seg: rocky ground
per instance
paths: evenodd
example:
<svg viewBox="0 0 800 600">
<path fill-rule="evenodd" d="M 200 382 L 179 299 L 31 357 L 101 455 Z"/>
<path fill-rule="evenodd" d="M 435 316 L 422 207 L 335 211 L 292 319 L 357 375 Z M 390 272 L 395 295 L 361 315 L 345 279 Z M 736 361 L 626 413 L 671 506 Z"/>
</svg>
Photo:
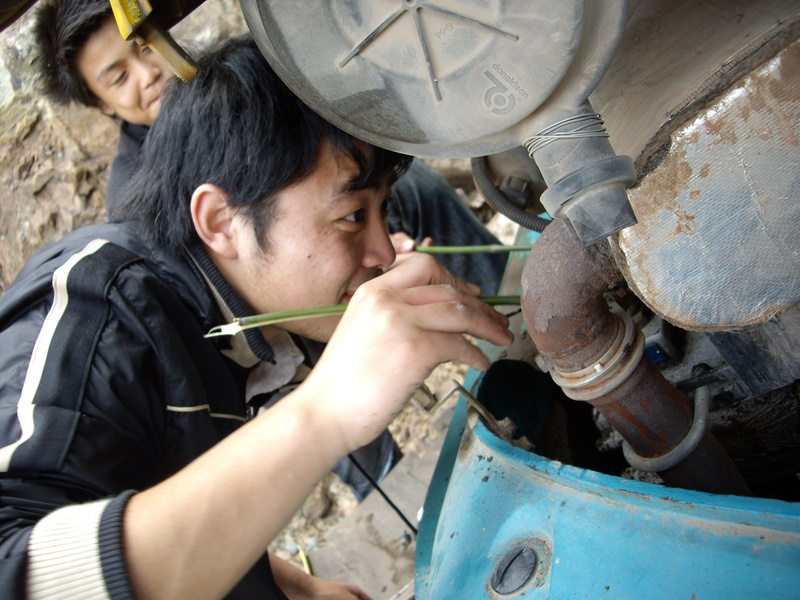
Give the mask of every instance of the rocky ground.
<svg viewBox="0 0 800 600">
<path fill-rule="evenodd" d="M 3 194 L 0 204 L 0 294 L 6 290 L 23 264 L 40 245 L 54 241 L 75 228 L 105 220 L 104 196 L 106 184 L 118 139 L 118 123 L 89 108 L 56 106 L 38 92 L 34 65 L 35 51 L 31 44 L 31 16 L 30 12 L 2 33 L 0 41 L 0 178 Z M 341 520 L 356 504 L 352 494 L 331 475 L 322 482 L 283 533 L 271 547 L 274 551 L 302 565 L 300 549 L 310 550 L 324 542 L 325 531 Z M 234 0 L 209 0 L 173 31 L 177 39 L 204 44 L 245 31 L 245 24 Z M 433 432 L 425 412 L 412 402 L 390 427 L 404 452 L 414 452 Z M 488 221 L 494 213 L 475 192 L 466 160 L 440 160 L 433 163 L 463 194 L 483 221 Z M 448 365 L 436 372 L 428 383 L 435 392 L 451 377 L 461 377 L 463 368 Z M 510 236 L 509 223 L 494 219 L 491 226 L 502 236 Z"/>
</svg>

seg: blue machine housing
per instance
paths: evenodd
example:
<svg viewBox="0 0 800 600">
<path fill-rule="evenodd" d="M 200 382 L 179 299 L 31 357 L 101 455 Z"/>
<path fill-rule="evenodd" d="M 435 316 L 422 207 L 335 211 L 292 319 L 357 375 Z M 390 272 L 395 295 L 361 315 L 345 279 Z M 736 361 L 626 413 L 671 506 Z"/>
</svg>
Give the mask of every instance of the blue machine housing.
<svg viewBox="0 0 800 600">
<path fill-rule="evenodd" d="M 715 495 L 629 480 L 569 466 L 522 450 L 496 437 L 473 415 L 468 416 L 464 397 L 460 398 L 427 496 L 417 544 L 415 586 L 417 600 L 497 598 L 633 598 L 664 599 L 797 598 L 800 591 L 800 504 L 775 500 Z M 539 561 L 529 580 L 516 593 L 500 595 L 491 588 L 490 581 L 501 559 L 515 548 L 532 547 Z"/>
</svg>

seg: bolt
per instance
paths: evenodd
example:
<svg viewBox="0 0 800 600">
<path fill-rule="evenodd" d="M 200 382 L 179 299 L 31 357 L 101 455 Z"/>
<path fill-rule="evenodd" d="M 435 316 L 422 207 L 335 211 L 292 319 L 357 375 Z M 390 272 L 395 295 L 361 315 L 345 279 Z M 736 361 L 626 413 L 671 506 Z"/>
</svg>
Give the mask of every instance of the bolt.
<svg viewBox="0 0 800 600">
<path fill-rule="evenodd" d="M 528 547 L 518 547 L 505 554 L 495 568 L 491 580 L 491 586 L 494 591 L 500 594 L 511 594 L 523 587 L 531 578 L 536 570 L 538 559 L 535 551 Z"/>
</svg>

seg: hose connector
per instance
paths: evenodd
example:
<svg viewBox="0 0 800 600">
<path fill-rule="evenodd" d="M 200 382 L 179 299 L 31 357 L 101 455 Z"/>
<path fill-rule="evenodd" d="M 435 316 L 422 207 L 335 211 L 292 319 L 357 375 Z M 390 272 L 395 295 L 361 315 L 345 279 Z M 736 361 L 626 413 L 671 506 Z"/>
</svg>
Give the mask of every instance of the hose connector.
<svg viewBox="0 0 800 600">
<path fill-rule="evenodd" d="M 541 197 L 542 204 L 552 217 L 568 217 L 583 245 L 589 246 L 620 230 L 638 223 L 625 191 L 636 182 L 636 173 L 632 159 L 627 156 L 616 155 L 611 145 L 601 119 L 587 101 L 573 111 L 564 111 L 564 117 L 527 139 L 523 143 L 539 168 L 547 186 Z"/>
</svg>

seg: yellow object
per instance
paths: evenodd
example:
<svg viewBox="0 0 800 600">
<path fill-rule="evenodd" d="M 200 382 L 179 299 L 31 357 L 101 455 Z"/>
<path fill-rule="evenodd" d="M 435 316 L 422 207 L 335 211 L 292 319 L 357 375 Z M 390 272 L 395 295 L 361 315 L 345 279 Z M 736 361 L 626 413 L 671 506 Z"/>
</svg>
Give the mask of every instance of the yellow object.
<svg viewBox="0 0 800 600">
<path fill-rule="evenodd" d="M 306 555 L 302 549 L 298 547 L 298 551 L 299 557 L 302 563 L 304 571 L 309 575 L 313 575 L 310 563 Z"/>
<path fill-rule="evenodd" d="M 147 45 L 167 62 L 174 74 L 184 81 L 188 82 L 196 75 L 197 71 L 196 63 L 154 19 L 149 18 L 154 9 L 147 0 L 110 0 L 111 6 L 118 29 L 125 40 L 132 40 L 141 45 Z"/>
<path fill-rule="evenodd" d="M 147 0 L 110 0 L 110 2 L 117 26 L 123 38 L 129 40 L 140 26 L 152 12 L 152 7 Z"/>
</svg>

